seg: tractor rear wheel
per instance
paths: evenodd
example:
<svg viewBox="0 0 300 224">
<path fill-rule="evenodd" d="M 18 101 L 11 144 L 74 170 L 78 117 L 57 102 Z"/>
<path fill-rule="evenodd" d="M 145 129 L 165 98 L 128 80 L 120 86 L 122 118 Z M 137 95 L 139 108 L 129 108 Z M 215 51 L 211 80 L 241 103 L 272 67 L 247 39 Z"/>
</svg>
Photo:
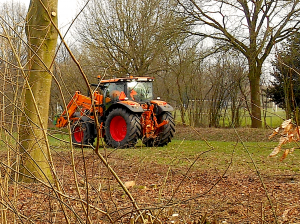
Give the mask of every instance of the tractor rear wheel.
<svg viewBox="0 0 300 224">
<path fill-rule="evenodd" d="M 135 146 L 136 142 L 141 136 L 141 124 L 138 115 L 127 111 L 126 109 L 118 108 L 111 111 L 107 117 L 105 123 L 105 137 L 104 139 L 107 145 L 114 148 L 125 148 Z"/>
<path fill-rule="evenodd" d="M 86 122 L 81 121 L 79 121 L 74 124 L 74 125 L 71 126 L 72 139 L 72 143 L 76 146 L 93 144 L 94 140 L 94 138 L 92 134 L 92 125 Z"/>
<path fill-rule="evenodd" d="M 169 112 L 164 112 L 157 117 L 158 123 L 160 123 L 164 121 L 165 120 L 169 122 L 157 130 L 158 134 L 159 135 L 155 138 L 143 139 L 143 143 L 148 147 L 158 146 L 161 147 L 167 145 L 172 139 L 175 133 L 175 124 L 174 119 L 171 113 Z"/>
</svg>

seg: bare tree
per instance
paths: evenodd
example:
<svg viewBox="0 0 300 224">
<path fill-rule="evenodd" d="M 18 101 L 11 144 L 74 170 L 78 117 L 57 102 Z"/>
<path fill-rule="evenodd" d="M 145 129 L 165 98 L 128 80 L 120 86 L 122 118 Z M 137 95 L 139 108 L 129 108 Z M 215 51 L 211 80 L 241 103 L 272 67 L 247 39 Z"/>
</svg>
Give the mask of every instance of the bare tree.
<svg viewBox="0 0 300 224">
<path fill-rule="evenodd" d="M 230 1 L 227 0 L 223 1 L 177 0 L 182 7 L 184 11 L 190 18 L 195 29 L 191 34 L 203 37 L 211 38 L 225 43 L 241 52 L 247 60 L 248 64 L 248 78 L 250 83 L 251 99 L 251 110 L 250 114 L 252 119 L 252 127 L 257 128 L 262 126 L 261 115 L 260 88 L 260 80 L 262 72 L 262 66 L 275 44 L 287 38 L 295 32 L 299 30 L 299 12 L 300 8 L 299 1 L 265 1 L 261 0 L 257 1 L 248 1 L 244 0 Z"/>
<path fill-rule="evenodd" d="M 245 105 L 245 87 L 248 86 L 248 82 L 246 81 L 245 72 L 244 66 L 245 66 L 244 60 L 240 60 L 240 55 L 233 51 L 226 52 L 222 52 L 212 56 L 212 61 L 211 59 L 208 75 L 210 89 L 207 93 L 208 106 L 209 122 L 209 126 L 216 127 L 221 126 L 221 122 L 223 119 L 223 126 L 229 126 L 233 125 L 236 127 L 240 125 L 240 117 L 241 107 Z"/>
<path fill-rule="evenodd" d="M 25 35 L 25 24 L 24 20 L 26 15 L 25 6 L 14 1 L 1 4 L 0 15 L 0 96 L 0 135 L 1 143 L 1 148 L 5 150 L 7 157 L 2 159 L 2 164 L 6 164 L 0 168 L 2 174 L 0 183 L 1 187 L 0 193 L 1 201 L 1 222 L 6 223 L 11 220 L 7 214 L 7 206 L 5 206 L 5 197 L 12 184 L 9 184 L 11 170 L 9 167 L 14 165 L 12 159 L 15 150 L 13 146 L 16 144 L 14 135 L 7 133 L 12 133 L 18 131 L 15 125 L 19 123 L 19 109 L 21 105 L 19 98 L 21 94 L 22 96 L 23 78 L 19 69 L 19 60 L 23 65 L 26 54 L 25 48 L 22 39 Z"/>
<path fill-rule="evenodd" d="M 97 0 L 90 3 L 78 28 L 79 35 L 87 56 L 86 59 L 92 62 L 94 66 L 89 68 L 97 71 L 109 68 L 109 73 L 117 76 L 129 74 L 136 76 L 140 76 L 151 75 L 164 69 L 160 63 L 160 55 L 168 50 L 168 46 L 175 44 L 181 36 L 180 31 L 184 24 L 184 20 L 171 10 L 175 2 L 171 0 L 163 1 L 148 0 L 144 1 L 131 0 L 125 1 L 118 0 L 108 1 L 110 0 L 102 1 Z"/>
<path fill-rule="evenodd" d="M 31 0 L 26 20 L 26 34 L 28 41 L 28 66 L 29 72 L 26 81 L 26 89 L 24 103 L 24 115 L 22 119 L 21 131 L 20 132 L 21 146 L 20 151 L 22 152 L 20 170 L 23 175 L 20 176 L 23 181 L 35 181 L 35 177 L 46 181 L 51 181 L 52 177 L 51 172 L 52 166 L 49 145 L 47 138 L 48 117 L 51 83 L 52 77 L 51 72 L 54 59 L 58 33 L 53 24 L 57 22 L 57 0 Z"/>
<path fill-rule="evenodd" d="M 20 88 L 18 87 L 22 86 L 22 78 L 19 68 L 18 59 L 23 64 L 25 63 L 26 55 L 27 55 L 23 40 L 25 39 L 25 17 L 26 15 L 25 6 L 15 2 L 14 1 L 1 4 L 0 19 L 0 78 L 0 82 L 2 87 L 1 97 L 0 101 L 2 106 L 1 111 L 1 128 L 6 126 L 7 122 L 12 125 L 13 116 L 8 116 L 7 111 L 11 111 L 11 115 L 14 114 L 12 111 L 14 111 L 13 102 L 17 100 L 15 94 L 21 94 Z M 19 85 L 17 88 L 14 83 L 18 83 Z M 10 102 L 8 99 L 15 99 Z M 12 50 L 11 46 L 14 46 L 14 50 Z"/>
<path fill-rule="evenodd" d="M 167 54 L 162 55 L 161 60 L 162 65 L 166 68 L 164 71 L 160 71 L 157 76 L 157 83 L 160 83 L 156 87 L 156 93 L 160 96 L 165 98 L 175 106 L 179 112 L 179 116 L 182 124 L 194 125 L 193 119 L 191 119 L 188 113 L 188 109 L 191 102 L 197 101 L 198 99 L 202 98 L 205 87 L 206 81 L 202 79 L 204 78 L 201 68 L 203 68 L 202 63 L 204 57 L 204 53 L 199 51 L 196 44 L 186 44 L 185 41 L 181 43 L 180 42 L 173 46 L 168 49 Z"/>
</svg>

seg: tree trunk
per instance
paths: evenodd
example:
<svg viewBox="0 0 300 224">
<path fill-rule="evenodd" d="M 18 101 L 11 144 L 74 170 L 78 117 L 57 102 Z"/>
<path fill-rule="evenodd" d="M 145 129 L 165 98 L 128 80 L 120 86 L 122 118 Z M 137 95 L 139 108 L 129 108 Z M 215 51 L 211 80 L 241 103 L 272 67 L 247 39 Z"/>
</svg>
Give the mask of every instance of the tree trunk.
<svg viewBox="0 0 300 224">
<path fill-rule="evenodd" d="M 292 106 L 290 102 L 292 101 L 292 99 L 291 94 L 290 94 L 292 90 L 291 85 L 291 79 L 292 78 L 288 77 L 286 79 L 285 77 L 284 86 L 283 84 L 284 96 L 285 104 L 286 120 L 291 118 L 292 116 Z"/>
<path fill-rule="evenodd" d="M 52 76 L 50 72 L 52 68 L 57 41 L 57 32 L 51 22 L 49 16 L 51 16 L 53 21 L 57 24 L 57 0 L 31 0 L 26 20 L 26 34 L 29 46 L 28 51 L 28 66 L 29 70 L 27 82 L 27 87 L 24 100 L 24 112 L 21 124 L 21 130 L 19 134 L 21 143 L 20 150 L 21 157 L 20 172 L 20 181 L 32 182 L 39 178 L 44 181 L 52 181 L 51 168 L 51 158 L 48 141 L 46 135 L 48 124 L 48 116 Z M 46 7 L 50 15 L 47 12 L 43 7 Z"/>
<path fill-rule="evenodd" d="M 261 65 L 257 65 L 255 61 L 252 63 L 249 59 L 249 74 L 248 76 L 250 84 L 251 102 L 251 120 L 252 122 L 251 127 L 254 128 L 262 128 L 261 111 L 260 90 L 260 85 L 261 69 Z"/>
</svg>

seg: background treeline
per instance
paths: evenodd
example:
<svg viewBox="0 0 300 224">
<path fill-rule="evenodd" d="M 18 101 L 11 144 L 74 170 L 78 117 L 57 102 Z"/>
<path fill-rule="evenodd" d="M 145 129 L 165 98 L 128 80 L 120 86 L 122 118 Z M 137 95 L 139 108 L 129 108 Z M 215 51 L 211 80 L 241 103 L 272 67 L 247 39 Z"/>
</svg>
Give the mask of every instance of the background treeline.
<svg viewBox="0 0 300 224">
<path fill-rule="evenodd" d="M 250 83 L 248 77 L 248 63 L 245 56 L 225 42 L 218 40 L 209 40 L 200 35 L 193 35 L 195 20 L 183 10 L 176 1 L 169 0 L 123 1 L 93 1 L 88 4 L 73 27 L 71 38 L 69 33 L 70 47 L 86 73 L 90 83 L 98 83 L 97 76 L 105 78 L 120 77 L 128 75 L 139 76 L 155 76 L 155 95 L 168 102 L 176 108 L 175 115 L 177 122 L 198 127 L 236 127 L 250 125 L 251 109 Z M 24 21 L 26 13 L 25 7 L 13 2 L 2 5 L 2 26 L 0 30 L 1 35 L 12 38 L 0 38 L 1 44 L 0 52 L 1 56 L 0 64 L 1 82 L 8 82 L 2 85 L 2 94 L 1 101 L 4 108 L 8 108 L 14 98 L 9 96 L 10 91 L 18 97 L 22 97 L 22 79 L 19 75 L 18 63 L 11 47 L 12 44 L 22 60 L 21 64 L 26 68 L 26 41 L 24 27 Z M 56 79 L 52 83 L 51 111 L 48 118 L 52 120 L 57 112 L 58 105 L 63 105 L 60 91 L 62 91 L 67 103 L 76 90 L 86 93 L 87 87 L 76 66 L 64 47 L 60 47 L 57 51 L 54 74 Z M 277 74 L 289 74 L 291 70 L 276 59 L 273 64 L 274 72 L 270 73 L 275 77 L 270 80 L 262 76 L 260 84 L 260 91 L 264 117 L 262 122 L 266 124 L 266 113 L 270 99 L 287 111 L 287 117 L 291 117 L 297 107 L 297 101 L 293 100 L 298 94 L 292 94 L 288 91 L 282 91 L 281 99 L 285 99 L 287 94 L 292 95 L 290 106 L 279 102 L 271 91 L 274 86 L 273 92 L 281 86 L 280 80 L 276 83 Z M 292 42 L 291 38 L 281 45 L 277 45 L 278 55 L 287 54 L 286 50 Z M 298 75 L 295 71 L 294 79 L 287 77 L 289 83 L 297 79 Z M 266 68 L 268 73 L 273 70 L 270 66 Z M 269 98 L 265 96 L 265 90 L 269 87 L 267 94 Z M 57 83 L 61 84 L 63 88 L 59 89 Z M 5 115 L 2 119 L 11 119 Z M 294 71 L 297 67 L 293 66 Z"/>
</svg>

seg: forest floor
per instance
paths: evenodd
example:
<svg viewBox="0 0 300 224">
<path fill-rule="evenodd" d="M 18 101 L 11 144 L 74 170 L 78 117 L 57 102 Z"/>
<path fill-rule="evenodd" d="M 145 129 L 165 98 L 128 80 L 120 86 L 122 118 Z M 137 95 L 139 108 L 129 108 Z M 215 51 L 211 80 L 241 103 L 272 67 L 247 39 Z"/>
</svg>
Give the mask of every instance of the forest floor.
<svg viewBox="0 0 300 224">
<path fill-rule="evenodd" d="M 175 223 L 199 223 L 201 219 L 211 223 L 300 223 L 300 184 L 299 167 L 300 155 L 296 149 L 294 155 L 290 155 L 281 163 L 278 158 L 266 158 L 277 142 L 268 142 L 267 138 L 272 130 L 238 129 L 213 129 L 178 127 L 175 140 L 166 147 L 158 148 L 149 148 L 137 145 L 135 149 L 101 149 L 101 154 L 105 156 L 110 166 L 128 188 L 132 198 L 127 195 L 116 180 L 92 150 L 87 148 L 81 149 L 77 148 L 74 152 L 74 166 L 72 166 L 72 159 L 71 152 L 59 146 L 53 147 L 53 159 L 62 189 L 60 193 L 62 201 L 54 190 L 40 183 L 23 183 L 17 184 L 11 180 L 9 184 L 9 195 L 2 195 L 2 204 L 9 204 L 7 216 L 12 218 L 14 213 L 18 223 L 66 223 L 61 205 L 65 205 L 67 216 L 71 223 L 88 223 L 88 216 L 91 223 L 130 223 L 130 219 L 137 219 L 136 223 L 140 223 L 138 219 L 139 213 L 137 207 L 147 220 L 152 219 L 152 223 L 170 223 L 176 219 Z M 1 151 L 1 161 L 5 159 L 6 153 Z M 1 168 L 2 177 L 5 173 L 5 169 Z"/>
</svg>

